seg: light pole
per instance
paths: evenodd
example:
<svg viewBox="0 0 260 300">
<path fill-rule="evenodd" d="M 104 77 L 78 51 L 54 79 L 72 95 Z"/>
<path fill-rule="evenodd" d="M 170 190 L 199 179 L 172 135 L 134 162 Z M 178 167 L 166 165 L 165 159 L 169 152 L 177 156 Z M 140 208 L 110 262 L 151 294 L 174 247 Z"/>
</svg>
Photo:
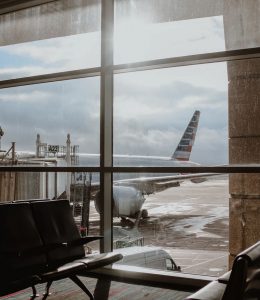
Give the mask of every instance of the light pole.
<svg viewBox="0 0 260 300">
<path fill-rule="evenodd" d="M 0 127 L 0 151 L 1 149 L 1 139 L 4 134 L 4 130 L 3 132 L 1 125 Z"/>
</svg>

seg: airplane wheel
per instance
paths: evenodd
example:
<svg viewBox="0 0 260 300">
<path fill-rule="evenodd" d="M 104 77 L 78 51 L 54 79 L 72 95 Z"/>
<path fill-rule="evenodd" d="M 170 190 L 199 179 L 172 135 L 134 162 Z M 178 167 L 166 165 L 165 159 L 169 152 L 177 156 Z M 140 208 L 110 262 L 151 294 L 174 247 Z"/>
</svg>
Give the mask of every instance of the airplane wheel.
<svg viewBox="0 0 260 300">
<path fill-rule="evenodd" d="M 121 217 L 120 223 L 122 227 L 126 227 L 127 225 L 127 219 L 123 217 Z"/>
<path fill-rule="evenodd" d="M 129 219 L 127 218 L 123 218 L 122 216 L 121 221 L 121 226 L 124 227 L 133 227 L 134 223 Z"/>
<path fill-rule="evenodd" d="M 143 219 L 148 218 L 148 211 L 145 209 L 143 209 L 141 215 Z"/>
</svg>

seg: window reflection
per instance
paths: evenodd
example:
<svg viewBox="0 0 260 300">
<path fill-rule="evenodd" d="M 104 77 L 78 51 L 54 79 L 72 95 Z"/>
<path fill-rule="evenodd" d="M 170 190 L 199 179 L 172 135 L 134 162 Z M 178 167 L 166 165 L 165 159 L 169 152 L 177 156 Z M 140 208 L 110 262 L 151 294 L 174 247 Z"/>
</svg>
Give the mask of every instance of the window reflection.
<svg viewBox="0 0 260 300">
<path fill-rule="evenodd" d="M 225 50 L 224 28 L 222 15 L 211 15 L 205 6 L 200 8 L 204 13 L 196 15 L 198 7 L 180 7 L 173 1 L 168 1 L 168 7 L 163 0 L 156 3 L 147 2 L 143 11 L 140 3 L 129 3 L 132 1 L 124 1 L 124 3 L 117 1 L 116 6 L 115 31 L 114 35 L 115 43 L 115 51 L 114 58 L 116 64 L 126 63 L 156 59 L 182 56 L 195 54 L 215 52 Z"/>
</svg>

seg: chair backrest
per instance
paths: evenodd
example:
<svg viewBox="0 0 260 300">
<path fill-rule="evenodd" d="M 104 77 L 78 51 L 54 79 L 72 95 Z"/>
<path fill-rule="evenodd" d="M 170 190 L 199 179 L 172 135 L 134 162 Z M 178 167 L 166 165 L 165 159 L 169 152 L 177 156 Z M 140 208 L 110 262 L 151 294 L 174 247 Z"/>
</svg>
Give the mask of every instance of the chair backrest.
<svg viewBox="0 0 260 300">
<path fill-rule="evenodd" d="M 33 217 L 31 208 L 29 203 L 24 202 L 22 203 L 14 203 L 0 204 L 0 280 L 0 285 L 7 281 L 18 279 L 22 277 L 32 275 L 37 271 L 46 269 L 47 259 L 46 255 L 40 250 L 43 246 L 43 242 L 39 234 Z"/>
<path fill-rule="evenodd" d="M 43 201 L 35 201 L 30 202 L 31 204 L 37 227 L 44 243 L 46 247 L 50 246 L 50 250 L 49 250 L 47 255 L 48 259 L 49 266 L 58 265 L 71 261 L 73 259 L 81 258 L 85 256 L 84 246 L 79 246 L 59 247 L 51 249 L 51 245 L 60 244 L 70 242 L 79 239 L 80 235 L 72 214 L 71 208 L 68 200 L 45 200 Z"/>
<path fill-rule="evenodd" d="M 244 292 L 245 298 L 256 299 L 260 299 L 260 241 L 254 245 L 244 252 L 239 255 L 241 255 L 246 257 L 249 262 L 247 275 L 245 293 Z"/>
<path fill-rule="evenodd" d="M 233 299 L 240 300 L 244 299 L 245 294 L 250 292 L 250 286 L 253 286 L 255 292 L 255 286 L 254 282 L 260 279 L 259 272 L 260 274 L 260 240 L 259 242 L 237 255 L 234 262 L 228 283 L 223 296 L 222 300 L 226 300 Z M 258 291 L 260 293 L 260 286 Z"/>
</svg>

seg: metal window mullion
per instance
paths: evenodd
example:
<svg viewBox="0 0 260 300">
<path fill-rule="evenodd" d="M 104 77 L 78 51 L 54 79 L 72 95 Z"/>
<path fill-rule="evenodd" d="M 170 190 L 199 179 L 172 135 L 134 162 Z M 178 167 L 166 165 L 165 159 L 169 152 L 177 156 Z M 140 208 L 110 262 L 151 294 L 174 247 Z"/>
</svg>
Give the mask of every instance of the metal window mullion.
<svg viewBox="0 0 260 300">
<path fill-rule="evenodd" d="M 138 62 L 122 64 L 114 65 L 113 69 L 115 74 L 117 74 L 129 72 L 144 71 L 156 69 L 169 68 L 179 67 L 186 66 L 202 64 L 216 63 L 223 62 L 239 60 L 253 59 L 260 58 L 260 47 L 256 47 L 254 48 L 249 48 L 232 50 L 198 54 L 176 57 L 172 57 Z"/>
<path fill-rule="evenodd" d="M 56 172 L 60 173 L 73 172 L 82 172 L 97 173 L 101 171 L 111 173 L 151 173 L 155 174 L 162 173 L 211 173 L 221 173 L 225 174 L 232 173 L 260 173 L 260 164 L 236 164 L 219 166 L 192 166 L 184 167 L 186 166 L 172 167 L 137 167 L 107 167 L 107 168 L 79 166 L 67 167 L 34 166 L 16 165 L 0 165 L 0 172 Z"/>
<path fill-rule="evenodd" d="M 0 83 L 0 89 L 30 85 L 61 81 L 68 80 L 85 78 L 89 77 L 100 76 L 101 68 L 99 67 L 95 67 L 97 68 L 92 68 L 76 70 L 46 74 L 27 77 L 15 78 L 16 79 L 1 80 Z"/>
<path fill-rule="evenodd" d="M 199 54 L 179 57 L 175 57 L 138 62 L 125 64 L 113 65 L 109 66 L 113 69 L 114 74 L 117 74 L 129 72 L 143 71 L 166 68 L 170 68 L 193 65 L 223 62 L 239 60 L 253 59 L 260 58 L 260 46 L 255 48 L 250 48 L 216 52 Z M 97 67 L 95 68 L 91 68 L 75 70 L 39 75 L 34 76 L 3 80 L 0 80 L 0 89 L 36 84 L 67 80 L 85 78 L 89 77 L 100 76 L 101 68 Z"/>
<path fill-rule="evenodd" d="M 113 159 L 113 68 L 112 70 L 113 62 L 113 35 L 114 13 L 114 0 L 102 0 L 101 36 L 101 85 L 100 126 L 100 164 L 101 168 L 100 177 L 100 194 L 102 205 L 100 217 L 101 219 L 101 233 L 105 238 L 101 241 L 100 250 L 102 252 L 107 252 L 112 251 L 113 240 L 112 229 L 112 209 L 113 187 L 112 173 Z"/>
</svg>

